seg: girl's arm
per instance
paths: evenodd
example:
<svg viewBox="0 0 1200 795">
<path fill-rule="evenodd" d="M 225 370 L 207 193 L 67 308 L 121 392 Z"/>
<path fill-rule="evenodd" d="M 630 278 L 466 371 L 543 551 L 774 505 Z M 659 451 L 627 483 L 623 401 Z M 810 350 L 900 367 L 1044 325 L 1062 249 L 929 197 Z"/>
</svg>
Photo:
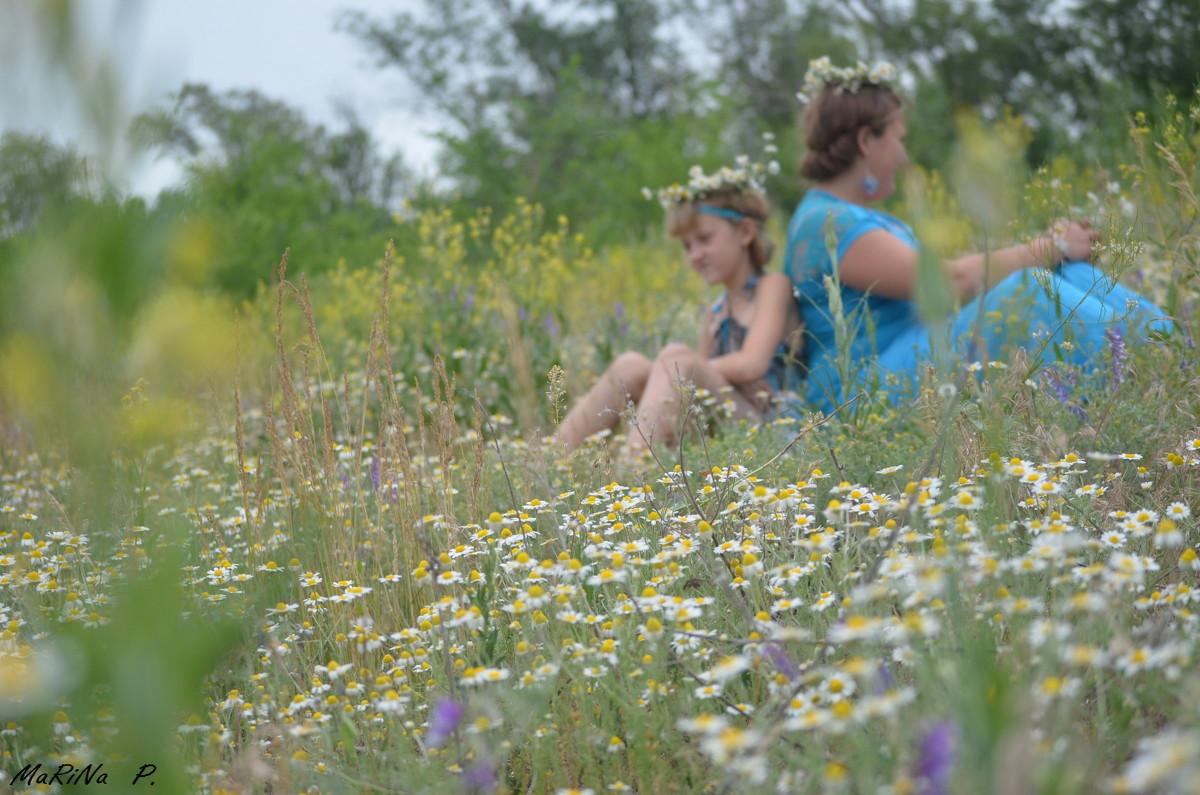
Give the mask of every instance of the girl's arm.
<svg viewBox="0 0 1200 795">
<path fill-rule="evenodd" d="M 700 335 L 696 349 L 701 359 L 706 361 L 711 356 L 715 347 L 715 314 L 712 306 L 706 306 L 703 314 L 702 321 L 700 325 Z"/>
<path fill-rule="evenodd" d="M 755 307 L 754 318 L 741 349 L 709 360 L 710 365 L 733 385 L 746 384 L 762 378 L 767 372 L 784 334 L 794 300 L 791 279 L 782 273 L 772 273 L 761 276 L 755 292 Z"/>
<path fill-rule="evenodd" d="M 1055 265 L 1067 258 L 1084 260 L 1089 258 L 1094 235 L 1093 229 L 1076 222 L 1057 222 L 1061 236 L 1044 235 L 1029 242 L 991 252 L 969 255 L 943 263 L 954 290 L 964 300 L 970 299 L 986 286 L 994 285 L 1007 276 L 1024 268 Z M 919 253 L 896 236 L 882 229 L 875 229 L 865 233 L 848 247 L 839 264 L 839 277 L 845 285 L 883 297 L 912 300 L 919 260 Z M 1059 247 L 1057 239 L 1065 243 L 1065 249 Z"/>
</svg>

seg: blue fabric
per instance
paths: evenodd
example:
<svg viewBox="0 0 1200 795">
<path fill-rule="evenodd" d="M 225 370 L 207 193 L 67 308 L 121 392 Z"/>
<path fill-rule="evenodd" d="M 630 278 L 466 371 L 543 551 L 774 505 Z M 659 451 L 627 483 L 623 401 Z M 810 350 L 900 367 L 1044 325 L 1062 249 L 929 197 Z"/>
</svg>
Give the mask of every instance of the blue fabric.
<svg viewBox="0 0 1200 795">
<path fill-rule="evenodd" d="M 721 217 L 735 222 L 739 222 L 746 219 L 745 215 L 732 209 L 717 207 L 710 205 L 701 204 L 698 208 L 699 213 L 712 215 Z"/>
<path fill-rule="evenodd" d="M 869 295 L 843 284 L 840 291 L 844 315 L 849 323 L 849 363 L 854 382 L 845 390 L 838 374 L 833 312 L 823 279 L 834 274 L 830 246 L 839 262 L 850 245 L 869 230 L 884 229 L 915 249 L 919 246 L 911 227 L 887 213 L 849 203 L 815 188 L 806 194 L 789 224 L 785 271 L 797 286 L 801 299 L 801 314 L 806 328 L 809 362 L 806 397 L 811 406 L 829 412 L 862 387 L 894 381 L 900 385 L 895 397 L 914 393 L 920 364 L 930 360 L 931 334 L 918 317 L 914 302 Z M 1011 275 L 963 307 L 950 321 L 949 336 L 956 354 L 967 361 L 1002 357 L 1004 347 L 1022 347 L 1045 362 L 1060 361 L 1082 364 L 1104 352 L 1105 332 L 1116 326 L 1125 334 L 1168 330 L 1171 324 L 1157 307 L 1085 262 L 1069 262 L 1056 269 L 1026 269 Z"/>
</svg>

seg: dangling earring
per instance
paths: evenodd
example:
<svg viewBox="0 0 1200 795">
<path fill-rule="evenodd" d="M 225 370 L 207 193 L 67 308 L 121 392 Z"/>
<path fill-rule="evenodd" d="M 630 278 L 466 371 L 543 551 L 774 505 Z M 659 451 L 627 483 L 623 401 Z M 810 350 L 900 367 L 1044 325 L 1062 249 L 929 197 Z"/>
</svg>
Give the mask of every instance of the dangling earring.
<svg viewBox="0 0 1200 795">
<path fill-rule="evenodd" d="M 868 196 L 873 198 L 879 188 L 879 181 L 871 172 L 869 168 L 868 168 L 862 182 Z"/>
</svg>

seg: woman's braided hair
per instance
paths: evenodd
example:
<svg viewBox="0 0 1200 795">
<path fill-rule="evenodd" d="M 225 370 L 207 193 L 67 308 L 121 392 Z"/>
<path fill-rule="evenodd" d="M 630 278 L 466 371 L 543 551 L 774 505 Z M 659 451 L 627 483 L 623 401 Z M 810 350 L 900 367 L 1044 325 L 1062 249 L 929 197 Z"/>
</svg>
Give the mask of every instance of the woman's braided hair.
<svg viewBox="0 0 1200 795">
<path fill-rule="evenodd" d="M 852 92 L 839 90 L 835 87 L 827 87 L 817 93 L 805 110 L 804 121 L 805 143 L 807 150 L 798 167 L 800 176 L 816 182 L 826 181 L 837 177 L 850 168 L 860 155 L 857 140 L 858 131 L 866 126 L 874 135 L 881 135 L 903 105 L 901 98 L 889 88 L 877 85 L 862 85 Z"/>
</svg>

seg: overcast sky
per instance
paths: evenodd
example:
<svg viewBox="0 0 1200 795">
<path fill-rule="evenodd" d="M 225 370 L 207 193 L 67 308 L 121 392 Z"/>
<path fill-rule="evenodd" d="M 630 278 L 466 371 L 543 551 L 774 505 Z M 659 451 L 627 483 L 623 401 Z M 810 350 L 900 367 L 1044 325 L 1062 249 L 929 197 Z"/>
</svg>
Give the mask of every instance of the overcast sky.
<svg viewBox="0 0 1200 795">
<path fill-rule="evenodd" d="M 119 53 L 122 92 L 130 114 L 148 109 L 187 82 L 205 83 L 217 90 L 254 89 L 302 110 L 308 119 L 336 126 L 335 100 L 351 105 L 386 152 L 401 151 L 410 167 L 429 174 L 436 145 L 428 136 L 436 124 L 412 109 L 417 99 L 397 71 L 382 72 L 367 60 L 362 46 L 348 34 L 334 30 L 339 13 L 350 8 L 385 18 L 398 10 L 420 7 L 417 0 L 92 0 L 79 0 L 78 6 L 85 11 L 84 26 L 90 46 Z M 38 84 L 43 69 L 36 65 L 36 57 L 27 52 L 22 65 L 0 64 L 10 74 L 6 90 L 0 97 L 0 128 L 47 131 L 78 143 L 82 138 L 79 122 L 56 101 L 57 90 Z M 135 191 L 150 194 L 179 175 L 175 166 L 163 163 L 136 168 L 131 175 Z M 16 3 L 35 3 L 41 0 L 10 0 Z"/>
</svg>

